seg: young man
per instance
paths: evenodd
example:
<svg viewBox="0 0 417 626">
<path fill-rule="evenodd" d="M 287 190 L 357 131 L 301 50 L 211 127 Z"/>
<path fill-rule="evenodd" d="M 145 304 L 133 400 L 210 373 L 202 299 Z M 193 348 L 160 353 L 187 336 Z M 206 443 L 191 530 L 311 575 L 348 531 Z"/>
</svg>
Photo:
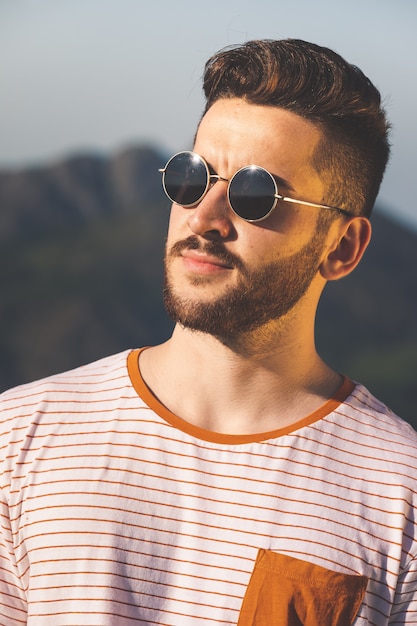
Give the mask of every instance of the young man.
<svg viewBox="0 0 417 626">
<path fill-rule="evenodd" d="M 2 490 L 0 561 L 2 625 L 157 625 L 321 626 L 417 624 L 417 435 L 363 388 L 333 371 L 317 354 L 314 341 L 314 321 L 319 298 L 327 281 L 341 279 L 357 266 L 371 237 L 369 218 L 388 156 L 387 127 L 378 92 L 360 71 L 329 50 L 297 40 L 252 42 L 217 54 L 208 62 L 203 82 L 208 104 L 197 131 L 193 152 L 175 154 L 162 171 L 164 189 L 173 202 L 166 249 L 165 303 L 176 324 L 172 337 L 162 345 L 117 355 L 64 374 L 18 388 L 3 395 L 1 448 Z"/>
</svg>

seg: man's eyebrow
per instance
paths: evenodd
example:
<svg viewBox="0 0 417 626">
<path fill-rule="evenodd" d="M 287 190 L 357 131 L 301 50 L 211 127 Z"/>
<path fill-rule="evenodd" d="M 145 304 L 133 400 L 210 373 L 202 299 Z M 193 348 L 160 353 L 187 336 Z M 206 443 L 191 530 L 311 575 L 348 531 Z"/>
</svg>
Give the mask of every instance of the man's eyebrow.
<svg viewBox="0 0 417 626">
<path fill-rule="evenodd" d="M 285 179 L 267 170 L 271 175 L 275 181 L 277 185 L 278 189 L 279 189 L 283 187 L 287 189 L 287 190 L 291 192 L 295 191 L 293 187 L 288 180 Z M 216 170 L 215 169 L 209 161 L 203 157 L 207 164 L 211 173 L 216 174 L 217 174 Z M 194 147 L 193 150 L 194 152 Z"/>
</svg>

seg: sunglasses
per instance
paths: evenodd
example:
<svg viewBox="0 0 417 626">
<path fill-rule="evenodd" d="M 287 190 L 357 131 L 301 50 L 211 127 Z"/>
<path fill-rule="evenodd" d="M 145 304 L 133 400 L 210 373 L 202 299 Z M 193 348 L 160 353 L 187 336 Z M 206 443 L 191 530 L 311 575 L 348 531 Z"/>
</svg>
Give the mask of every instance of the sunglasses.
<svg viewBox="0 0 417 626">
<path fill-rule="evenodd" d="M 214 183 L 220 180 L 228 183 L 227 194 L 229 206 L 237 216 L 249 222 L 256 222 L 266 219 L 276 207 L 279 200 L 307 206 L 335 211 L 345 215 L 352 215 L 347 211 L 341 208 L 294 199 L 279 194 L 277 184 L 272 174 L 262 167 L 254 165 L 245 166 L 237 171 L 230 180 L 213 173 L 205 160 L 199 155 L 190 151 L 182 151 L 170 158 L 164 168 L 159 170 L 162 174 L 162 182 L 165 193 L 171 201 L 184 207 L 193 207 L 201 201 Z"/>
</svg>

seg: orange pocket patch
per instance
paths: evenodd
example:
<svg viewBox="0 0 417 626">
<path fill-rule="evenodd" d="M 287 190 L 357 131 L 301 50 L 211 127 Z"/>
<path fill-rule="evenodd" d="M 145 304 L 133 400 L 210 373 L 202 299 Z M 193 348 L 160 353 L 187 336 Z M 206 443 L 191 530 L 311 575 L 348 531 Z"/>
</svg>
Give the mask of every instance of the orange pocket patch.
<svg viewBox="0 0 417 626">
<path fill-rule="evenodd" d="M 259 550 L 254 569 L 242 605 L 238 626 L 350 626 L 355 618 L 363 599 L 367 583 L 365 576 L 343 574 L 326 569 L 317 565 L 267 550 Z"/>
</svg>

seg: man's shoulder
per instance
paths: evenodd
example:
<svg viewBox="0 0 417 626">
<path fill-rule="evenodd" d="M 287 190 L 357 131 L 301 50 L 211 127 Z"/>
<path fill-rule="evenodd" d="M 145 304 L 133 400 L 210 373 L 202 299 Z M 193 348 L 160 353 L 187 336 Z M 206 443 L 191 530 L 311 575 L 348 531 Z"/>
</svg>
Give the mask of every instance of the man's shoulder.
<svg viewBox="0 0 417 626">
<path fill-rule="evenodd" d="M 397 414 L 382 401 L 376 397 L 362 384 L 356 383 L 352 392 L 339 409 L 342 419 L 346 417 L 355 425 L 358 441 L 362 439 L 370 439 L 383 441 L 392 454 L 397 450 L 403 450 L 405 446 L 414 448 L 417 456 L 417 433 L 411 424 Z"/>
<path fill-rule="evenodd" d="M 131 350 L 126 350 L 77 367 L 73 369 L 20 385 L 5 391 L 0 395 L 0 412 L 6 411 L 15 407 L 22 407 L 25 403 L 32 404 L 47 401 L 63 394 L 70 396 L 75 394 L 92 393 L 101 389 L 105 390 L 111 382 L 123 379 L 127 376 L 127 357 Z"/>
</svg>

